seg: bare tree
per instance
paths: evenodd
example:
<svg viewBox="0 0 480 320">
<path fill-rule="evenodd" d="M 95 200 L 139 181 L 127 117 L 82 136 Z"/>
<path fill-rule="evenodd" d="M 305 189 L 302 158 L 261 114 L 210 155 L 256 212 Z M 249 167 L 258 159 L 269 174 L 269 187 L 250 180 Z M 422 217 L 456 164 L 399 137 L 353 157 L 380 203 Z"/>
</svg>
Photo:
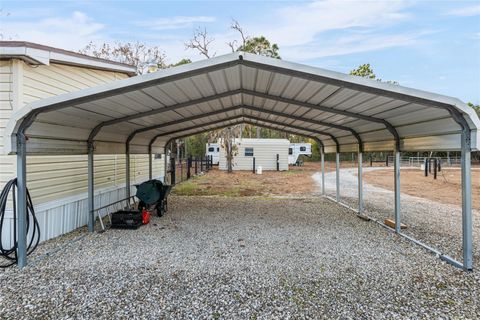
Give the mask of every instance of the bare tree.
<svg viewBox="0 0 480 320">
<path fill-rule="evenodd" d="M 237 31 L 240 35 L 242 43 L 239 47 L 237 40 L 233 40 L 233 41 L 227 43 L 227 45 L 231 48 L 232 52 L 236 52 L 239 48 L 240 47 L 244 47 L 246 43 L 249 38 L 246 34 L 246 33 L 237 20 L 233 19 L 232 20 L 230 28 L 233 30 Z"/>
<path fill-rule="evenodd" d="M 194 32 L 192 39 L 191 39 L 185 43 L 186 49 L 193 49 L 198 51 L 202 55 L 208 58 L 214 57 L 217 53 L 210 53 L 210 45 L 214 40 L 214 38 L 208 36 L 206 28 L 200 29 L 202 28 L 197 28 Z"/>
<path fill-rule="evenodd" d="M 233 19 L 230 28 L 238 32 L 240 36 L 241 45 L 237 39 L 226 43 L 233 52 L 240 51 L 244 51 L 256 54 L 279 58 L 278 47 L 276 44 L 272 44 L 264 37 L 249 37 L 238 21 Z M 226 152 L 227 167 L 228 172 L 232 172 L 235 147 L 233 141 L 234 137 L 241 137 L 244 130 L 244 125 L 240 124 L 223 129 L 213 131 L 209 140 L 216 139 L 220 140 L 222 145 Z M 206 28 L 196 28 L 193 37 L 185 43 L 186 49 L 192 49 L 198 51 L 200 55 L 210 58 L 216 55 L 211 53 L 211 45 L 214 39 L 208 35 Z M 260 127 L 256 126 L 257 137 L 260 137 Z M 250 137 L 253 130 L 249 126 L 245 126 L 250 133 Z"/>
<path fill-rule="evenodd" d="M 232 126 L 224 129 L 218 130 L 214 130 L 210 133 L 208 137 L 209 141 L 219 141 L 221 147 L 225 150 L 225 154 L 227 165 L 227 172 L 229 173 L 233 172 L 233 158 L 237 153 L 238 149 L 234 142 L 235 138 L 240 136 L 242 128 L 239 124 L 235 126 Z"/>
<path fill-rule="evenodd" d="M 166 68 L 165 57 L 166 59 L 165 53 L 156 46 L 150 47 L 143 43 L 137 42 L 132 43 L 128 42 L 124 43 L 116 43 L 114 44 L 104 43 L 98 46 L 91 41 L 86 47 L 79 51 L 80 53 L 96 57 L 128 64 L 135 66 L 138 74 L 143 74 L 148 70 L 149 66 L 154 65 L 160 69 Z"/>
</svg>

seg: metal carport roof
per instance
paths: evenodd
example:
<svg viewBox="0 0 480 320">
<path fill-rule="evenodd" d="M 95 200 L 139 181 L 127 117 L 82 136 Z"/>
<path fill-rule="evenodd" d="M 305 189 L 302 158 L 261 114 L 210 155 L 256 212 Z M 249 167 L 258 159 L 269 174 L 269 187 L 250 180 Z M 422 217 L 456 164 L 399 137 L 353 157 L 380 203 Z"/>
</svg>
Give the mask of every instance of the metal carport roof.
<svg viewBox="0 0 480 320">
<path fill-rule="evenodd" d="M 96 154 L 125 153 L 125 141 L 130 140 L 130 153 L 147 153 L 151 141 L 154 152 L 161 152 L 166 142 L 174 137 L 223 126 L 235 119 L 248 119 L 256 121 L 267 121 L 280 129 L 284 128 L 319 138 L 325 147 L 325 152 L 336 152 L 337 143 L 342 152 L 357 151 L 360 144 L 365 151 L 393 150 L 397 142 L 401 150 L 460 150 L 460 131 L 464 126 L 471 135 L 471 150 L 479 150 L 480 123 L 474 111 L 460 100 L 440 95 L 279 60 L 246 53 L 234 53 L 103 85 L 34 102 L 14 113 L 7 127 L 6 151 L 16 153 L 15 135 L 21 128 L 28 137 L 27 154 L 87 154 L 87 141 L 93 141 Z"/>
<path fill-rule="evenodd" d="M 150 153 L 150 175 L 152 152 L 163 152 L 168 142 L 173 139 L 239 123 L 249 123 L 307 136 L 321 142 L 322 177 L 324 177 L 324 152 L 336 152 L 336 201 L 340 204 L 339 153 L 358 151 L 358 214 L 363 211 L 362 162 L 362 151 L 395 150 L 394 172 L 395 182 L 395 232 L 419 244 L 420 243 L 401 232 L 400 187 L 400 152 L 420 150 L 462 150 L 462 208 L 463 262 L 459 262 L 427 246 L 422 245 L 448 262 L 468 270 L 473 268 L 470 151 L 480 149 L 480 121 L 474 110 L 458 99 L 284 61 L 245 53 L 234 53 L 71 93 L 33 102 L 14 113 L 7 127 L 5 148 L 8 153 L 17 153 L 18 197 L 18 265 L 26 265 L 26 154 L 88 154 L 88 182 L 89 230 L 94 231 L 94 154 L 126 154 L 126 196 L 130 197 L 130 153 Z"/>
</svg>

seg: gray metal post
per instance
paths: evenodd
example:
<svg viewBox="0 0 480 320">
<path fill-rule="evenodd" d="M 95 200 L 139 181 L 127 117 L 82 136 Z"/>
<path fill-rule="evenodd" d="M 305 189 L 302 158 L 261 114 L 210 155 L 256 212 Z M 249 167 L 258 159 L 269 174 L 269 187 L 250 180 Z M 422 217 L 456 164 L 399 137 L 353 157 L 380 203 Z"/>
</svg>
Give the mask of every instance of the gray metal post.
<svg viewBox="0 0 480 320">
<path fill-rule="evenodd" d="M 94 232 L 94 152 L 93 143 L 89 142 L 88 145 L 88 215 L 87 220 L 88 228 L 89 232 Z"/>
<path fill-rule="evenodd" d="M 337 150 L 336 155 L 336 201 L 339 202 L 340 202 L 340 154 Z"/>
<path fill-rule="evenodd" d="M 152 178 L 153 173 L 152 170 L 153 172 L 152 157 L 152 148 L 153 147 L 149 146 L 149 180 L 153 179 Z"/>
<path fill-rule="evenodd" d="M 130 196 L 130 147 L 128 141 L 126 144 L 126 186 L 126 198 L 129 198 Z"/>
<path fill-rule="evenodd" d="M 401 220 L 400 199 L 400 151 L 396 149 L 395 153 L 394 166 L 394 182 L 395 204 L 395 213 L 394 211 L 395 219 L 395 231 L 400 234 L 401 228 Z"/>
<path fill-rule="evenodd" d="M 463 266 L 465 270 L 471 270 L 473 267 L 473 248 L 472 221 L 471 198 L 471 153 L 469 137 L 465 132 L 462 132 L 461 151 L 461 170 L 462 192 L 462 232 L 463 236 L 462 240 L 463 252 Z"/>
<path fill-rule="evenodd" d="M 358 156 L 358 210 L 360 215 L 363 211 L 363 179 L 362 175 L 363 175 L 362 169 L 363 163 L 363 153 L 359 151 Z"/>
<path fill-rule="evenodd" d="M 26 176 L 26 137 L 20 132 L 17 136 L 17 183 L 18 193 L 17 197 L 18 203 L 18 223 L 17 227 L 18 233 L 18 248 L 17 252 L 18 262 L 18 266 L 22 268 L 26 266 L 27 262 L 27 238 L 26 240 L 27 232 L 27 199 Z"/>
<path fill-rule="evenodd" d="M 321 165 L 322 183 L 322 195 L 324 195 L 326 194 L 325 187 L 325 156 L 324 149 L 325 148 L 321 147 Z"/>
<path fill-rule="evenodd" d="M 167 147 L 168 149 L 167 145 L 165 145 L 164 150 L 164 175 L 163 179 L 165 184 L 167 182 L 166 178 L 167 179 L 168 166 L 167 151 Z"/>
</svg>

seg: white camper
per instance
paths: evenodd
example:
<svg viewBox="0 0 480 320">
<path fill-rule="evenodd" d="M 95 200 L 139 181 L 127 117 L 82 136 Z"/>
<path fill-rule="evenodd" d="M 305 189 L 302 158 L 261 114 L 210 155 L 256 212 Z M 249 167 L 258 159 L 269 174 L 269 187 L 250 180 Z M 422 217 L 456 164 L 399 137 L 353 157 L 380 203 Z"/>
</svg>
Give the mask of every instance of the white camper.
<svg viewBox="0 0 480 320">
<path fill-rule="evenodd" d="M 218 165 L 219 163 L 220 144 L 221 143 L 207 143 L 206 146 L 206 155 L 207 157 L 212 156 L 212 164 L 214 165 Z"/>
<path fill-rule="evenodd" d="M 234 142 L 236 149 L 233 161 L 233 170 L 253 170 L 253 160 L 255 157 L 255 170 L 261 166 L 263 171 L 268 170 L 277 170 L 277 161 L 278 163 L 278 170 L 283 171 L 288 170 L 288 150 L 291 143 L 286 139 L 249 139 L 244 138 L 240 139 L 235 139 Z M 227 170 L 227 165 L 224 148 L 220 147 L 219 160 L 219 170 Z"/>
<path fill-rule="evenodd" d="M 291 143 L 288 152 L 288 163 L 291 165 L 299 165 L 300 161 L 299 156 L 304 155 L 310 157 L 312 154 L 311 144 L 309 143 Z"/>
</svg>

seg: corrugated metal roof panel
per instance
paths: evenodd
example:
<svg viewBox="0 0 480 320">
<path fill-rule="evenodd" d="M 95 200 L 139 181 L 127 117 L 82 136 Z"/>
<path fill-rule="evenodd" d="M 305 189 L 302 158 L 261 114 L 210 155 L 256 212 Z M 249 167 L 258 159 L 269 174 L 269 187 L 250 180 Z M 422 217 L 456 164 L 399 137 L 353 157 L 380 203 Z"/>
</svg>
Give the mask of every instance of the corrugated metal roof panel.
<svg viewBox="0 0 480 320">
<path fill-rule="evenodd" d="M 456 139 L 460 128 L 459 120 L 468 126 L 473 134 L 473 149 L 479 149 L 478 132 L 480 121 L 471 109 L 459 100 L 426 92 L 378 82 L 279 60 L 247 54 L 234 53 L 228 55 L 160 71 L 31 103 L 15 113 L 7 128 L 6 149 L 15 152 L 15 134 L 24 120 L 32 115 L 36 115 L 26 133 L 36 145 L 27 144 L 28 151 L 38 153 L 43 146 L 45 151 L 64 154 L 87 150 L 79 147 L 79 143 L 86 143 L 88 138 L 121 141 L 130 135 L 137 145 L 137 130 L 141 145 L 161 132 L 171 137 L 243 121 L 243 113 L 246 121 L 266 121 L 262 124 L 308 135 L 317 135 L 330 146 L 334 144 L 331 135 L 337 138 L 345 151 L 357 143 L 355 135 L 359 133 L 364 142 L 365 150 L 383 150 L 391 147 L 394 141 L 393 133 L 397 132 L 405 149 L 429 146 L 433 149 L 442 148 L 441 139 L 433 138 L 441 135 Z M 106 150 L 122 150 L 121 145 L 109 147 L 105 142 L 97 147 L 96 152 L 102 153 Z M 54 151 L 53 142 L 61 139 L 63 148 Z M 157 139 L 154 146 L 160 146 L 166 139 Z M 459 139 L 455 145 L 457 149 L 461 146 Z M 452 148 L 452 142 L 448 142 L 445 147 Z M 68 148 L 69 140 L 72 147 Z"/>
</svg>

